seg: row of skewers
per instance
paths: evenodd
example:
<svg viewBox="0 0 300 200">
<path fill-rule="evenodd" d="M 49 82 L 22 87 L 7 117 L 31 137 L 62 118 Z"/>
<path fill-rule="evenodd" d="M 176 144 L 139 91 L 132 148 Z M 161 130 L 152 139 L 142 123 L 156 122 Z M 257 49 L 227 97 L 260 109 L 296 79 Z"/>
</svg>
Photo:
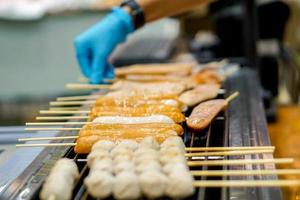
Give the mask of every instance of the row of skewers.
<svg viewBox="0 0 300 200">
<path fill-rule="evenodd" d="M 247 182 L 221 181 L 194 181 L 193 176 L 214 175 L 226 175 L 223 171 L 189 171 L 187 167 L 209 165 L 231 165 L 277 163 L 292 163 L 293 159 L 272 159 L 250 160 L 228 160 L 186 161 L 192 158 L 205 158 L 209 156 L 219 156 L 270 153 L 274 152 L 274 147 L 215 147 L 209 148 L 195 147 L 185 148 L 180 136 L 184 134 L 182 123 L 186 123 L 188 128 L 195 134 L 199 134 L 208 127 L 215 117 L 228 106 L 228 103 L 238 96 L 237 92 L 225 99 L 214 99 L 221 91 L 221 82 L 233 71 L 218 67 L 224 62 L 207 64 L 201 71 L 195 70 L 192 64 L 176 64 L 141 66 L 131 66 L 116 71 L 117 77 L 111 85 L 68 84 L 67 88 L 78 89 L 109 89 L 108 94 L 95 94 L 87 96 L 62 97 L 49 104 L 53 107 L 40 113 L 49 116 L 38 116 L 37 120 L 48 120 L 52 122 L 41 122 L 27 123 L 27 125 L 36 127 L 27 128 L 27 130 L 59 130 L 66 131 L 79 130 L 79 135 L 56 137 L 34 138 L 21 138 L 20 141 L 54 140 L 77 139 L 75 143 L 25 144 L 17 146 L 74 146 L 75 153 L 88 154 L 87 161 L 90 171 L 84 182 L 89 194 L 96 198 L 104 198 L 112 195 L 117 199 L 137 199 L 142 195 L 151 199 L 166 196 L 173 198 L 182 198 L 192 195 L 195 187 L 242 186 L 278 186 L 299 185 L 300 181 L 251 181 Z M 66 167 L 65 174 L 61 174 L 60 168 L 55 166 L 46 181 L 40 195 L 41 199 L 70 199 L 72 191 L 78 177 L 75 167 Z M 268 174 L 299 173 L 298 170 L 279 171 L 275 170 L 260 170 L 248 172 L 229 171 L 227 175 L 238 174 Z M 68 189 L 64 185 L 64 192 L 57 188 L 54 181 L 56 176 L 71 177 L 61 182 L 70 184 Z M 57 164 L 77 166 L 69 160 L 64 159 Z M 144 162 L 153 161 L 148 170 L 143 171 Z M 194 109 L 188 118 L 183 114 L 189 107 Z M 164 148 L 165 144 L 172 144 L 170 149 Z M 63 128 L 51 127 L 63 124 Z M 175 162 L 166 163 L 176 157 Z M 142 164 L 138 165 L 137 160 L 141 160 Z M 71 121 L 81 119 L 88 121 Z M 79 110 L 83 107 L 87 110 Z M 58 120 L 69 120 L 67 122 Z M 108 146 L 112 148 L 104 149 Z"/>
</svg>

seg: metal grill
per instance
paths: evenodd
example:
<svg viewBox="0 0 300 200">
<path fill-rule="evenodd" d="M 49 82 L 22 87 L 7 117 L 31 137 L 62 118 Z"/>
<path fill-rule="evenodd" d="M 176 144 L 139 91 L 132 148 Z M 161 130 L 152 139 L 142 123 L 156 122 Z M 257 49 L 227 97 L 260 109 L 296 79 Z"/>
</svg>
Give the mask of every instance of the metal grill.
<svg viewBox="0 0 300 200">
<path fill-rule="evenodd" d="M 223 87 L 226 91 L 226 94 L 230 94 L 236 91 L 240 91 L 240 97 L 233 101 L 225 112 L 220 113 L 206 130 L 201 133 L 192 133 L 187 130 L 184 123 L 185 133 L 183 139 L 186 146 L 201 147 L 228 146 L 245 146 L 270 145 L 266 124 L 260 98 L 258 85 L 254 71 L 248 70 L 241 70 L 237 75 L 227 80 Z M 73 148 L 58 147 L 56 148 L 45 148 L 28 168 L 1 194 L 0 199 L 38 199 L 38 195 L 43 182 L 56 160 L 62 157 L 67 157 L 75 160 L 79 159 L 83 159 L 87 156 L 74 153 Z M 209 199 L 266 199 L 268 200 L 281 199 L 281 192 L 279 188 L 243 188 L 239 189 L 233 188 L 201 188 L 196 190 L 196 194 L 188 199 L 204 200 Z M 73 195 L 73 199 L 92 199 L 87 193 L 83 184 L 83 179 L 88 173 L 88 168 L 84 162 L 77 162 L 80 172 L 80 178 L 76 185 Z M 191 169 L 204 170 L 218 170 L 241 169 L 273 169 L 276 167 L 272 164 L 264 165 L 250 165 L 229 167 L 225 166 L 212 166 L 194 167 Z M 255 180 L 276 179 L 276 176 L 259 176 L 230 177 L 197 177 L 197 180 L 232 180 L 236 179 L 243 180 Z M 257 155 L 233 156 L 226 157 L 220 156 L 191 158 L 194 160 L 232 159 L 268 158 L 272 158 L 271 154 Z M 67 135 L 62 132 L 60 136 Z M 188 110 L 187 115 L 192 112 Z M 218 97 L 223 98 L 222 94 Z"/>
</svg>

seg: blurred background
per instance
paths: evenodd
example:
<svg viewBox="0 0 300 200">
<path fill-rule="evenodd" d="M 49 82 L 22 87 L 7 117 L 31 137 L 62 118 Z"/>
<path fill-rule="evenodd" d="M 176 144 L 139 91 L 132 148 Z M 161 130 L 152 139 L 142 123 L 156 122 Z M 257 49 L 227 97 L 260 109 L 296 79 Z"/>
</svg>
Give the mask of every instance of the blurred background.
<svg viewBox="0 0 300 200">
<path fill-rule="evenodd" d="M 277 156 L 291 156 L 300 158 L 297 144 L 300 138 L 300 109 L 299 105 L 300 83 L 300 0 L 256 0 L 255 11 L 251 7 L 245 10 L 246 1 L 236 0 L 220 0 L 182 15 L 152 23 L 133 34 L 125 44 L 118 48 L 112 57 L 113 62 L 117 67 L 135 63 L 163 62 L 181 60 L 195 61 L 202 63 L 225 58 L 238 63 L 255 68 L 258 72 L 261 85 L 266 114 L 269 124 L 270 135 L 273 145 L 277 146 Z M 112 7 L 120 4 L 120 0 L 0 0 L 0 126 L 0 166 L 14 151 L 15 137 L 11 137 L 12 133 L 24 134 L 20 128 L 27 121 L 33 121 L 39 110 L 47 107 L 49 102 L 58 96 L 73 95 L 71 91 L 66 91 L 64 87 L 66 83 L 76 82 L 81 76 L 73 48 L 73 39 L 80 33 L 100 20 Z M 292 199 L 298 195 L 296 191 L 289 190 L 286 197 Z M 252 57 L 252 63 L 247 62 L 246 57 Z M 294 166 L 300 168 L 300 161 Z"/>
</svg>

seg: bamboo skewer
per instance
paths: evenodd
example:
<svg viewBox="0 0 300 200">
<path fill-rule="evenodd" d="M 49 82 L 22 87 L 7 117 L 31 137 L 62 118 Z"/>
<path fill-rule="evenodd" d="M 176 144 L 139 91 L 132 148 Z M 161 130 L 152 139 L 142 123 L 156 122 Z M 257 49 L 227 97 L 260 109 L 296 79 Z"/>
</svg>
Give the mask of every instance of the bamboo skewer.
<svg viewBox="0 0 300 200">
<path fill-rule="evenodd" d="M 275 150 L 275 147 L 273 146 L 243 146 L 239 147 L 235 146 L 233 147 L 186 147 L 185 150 L 188 151 L 216 151 L 233 150 L 253 150 L 270 149 Z"/>
<path fill-rule="evenodd" d="M 211 180 L 205 181 L 206 180 L 202 181 L 195 181 L 193 184 L 194 187 L 229 187 L 233 188 L 250 187 L 281 187 L 296 186 L 300 186 L 300 180 L 232 180 L 228 181 L 224 180 L 210 181 Z"/>
<path fill-rule="evenodd" d="M 47 143 L 45 144 L 17 144 L 16 147 L 54 147 L 69 146 L 76 146 L 76 143 Z"/>
<path fill-rule="evenodd" d="M 82 100 L 87 100 L 91 99 L 94 100 L 104 95 L 83 95 L 81 96 L 74 96 L 64 97 L 60 97 L 56 98 L 56 101 L 67 101 Z"/>
<path fill-rule="evenodd" d="M 27 127 L 25 128 L 24 129 L 24 130 L 29 131 L 78 131 L 82 129 L 83 128 L 73 128 L 75 127 L 70 128 L 64 127 L 60 128 L 56 127 Z"/>
<path fill-rule="evenodd" d="M 247 150 L 241 151 L 243 150 L 229 151 L 225 151 L 213 152 L 193 153 L 186 153 L 185 156 L 188 157 L 208 156 L 221 156 L 238 155 L 256 154 L 267 153 L 272 153 L 275 151 L 271 149 L 266 149 L 264 150 Z"/>
<path fill-rule="evenodd" d="M 198 176 L 241 176 L 260 175 L 279 175 L 296 174 L 300 174 L 300 169 L 280 169 L 278 170 L 226 170 L 228 171 L 220 170 L 192 170 L 191 173 L 192 175 L 197 177 Z"/>
<path fill-rule="evenodd" d="M 261 150 L 243 151 L 232 151 L 214 152 L 204 152 L 189 154 L 190 153 L 185 154 L 185 157 L 204 156 L 218 156 L 237 155 L 245 155 L 252 154 L 269 153 L 273 153 L 273 150 L 266 149 L 268 150 Z M 20 141 L 30 141 L 47 140 L 48 138 L 46 137 L 44 138 L 22 138 L 18 140 Z M 59 137 L 55 138 L 58 140 L 69 139 L 75 139 L 78 137 L 74 136 L 67 136 L 63 137 Z M 32 147 L 32 145 L 36 145 L 34 146 L 40 145 L 38 144 L 24 144 L 22 145 L 17 145 L 17 147 Z M 60 146 L 63 144 L 69 144 L 69 146 L 74 146 L 77 144 L 75 143 L 58 143 L 55 145 Z M 52 147 L 53 145 L 54 147 L 55 143 L 50 143 Z M 48 146 L 50 144 L 45 144 L 45 146 Z M 41 145 L 43 145 L 43 144 L 39 144 Z"/>
<path fill-rule="evenodd" d="M 57 140 L 72 139 L 76 139 L 80 136 L 63 136 L 61 137 L 45 137 L 29 138 L 20 138 L 17 140 L 21 142 L 28 141 L 35 141 L 50 140 Z"/>
<path fill-rule="evenodd" d="M 50 107 L 49 110 L 54 111 L 58 111 L 56 110 L 60 111 L 64 110 L 71 111 L 79 111 L 77 110 L 81 107 L 75 106 L 77 107 Z"/>
<path fill-rule="evenodd" d="M 294 159 L 292 158 L 280 158 L 278 159 L 245 159 L 227 160 L 217 160 L 199 161 L 187 161 L 188 165 L 193 167 L 196 166 L 219 166 L 238 165 L 257 164 L 264 164 L 268 163 L 281 164 L 289 164 L 294 162 Z"/>
<path fill-rule="evenodd" d="M 69 125 L 73 126 L 80 125 L 95 124 L 98 124 L 94 122 L 29 122 L 25 124 L 27 125 L 25 126 L 58 126 Z"/>
<path fill-rule="evenodd" d="M 49 103 L 51 107 L 52 106 L 60 106 L 75 105 L 92 105 L 96 103 L 96 101 L 94 100 L 89 100 L 87 101 L 53 101 Z"/>
<path fill-rule="evenodd" d="M 109 84 L 97 84 L 99 85 L 93 84 L 83 84 L 69 83 L 71 84 L 66 84 L 66 88 L 68 89 L 77 90 L 82 90 L 89 89 L 87 90 L 100 89 L 110 89 L 111 87 L 111 85 Z"/>
<path fill-rule="evenodd" d="M 260 150 L 243 150 L 245 151 L 239 150 L 233 151 L 229 150 L 227 151 L 211 152 L 207 152 L 187 153 L 186 152 L 185 157 L 208 156 L 219 156 L 238 155 L 254 154 L 267 153 L 273 153 L 274 151 L 274 149 L 264 149 Z M 52 140 L 57 140 L 72 139 L 76 139 L 80 136 L 64 136 L 60 137 L 48 137 L 30 138 L 21 138 L 17 140 L 19 141 L 33 141 Z M 75 143 L 74 143 L 75 145 L 77 144 Z M 32 144 L 27 144 L 30 145 Z M 71 146 L 73 146 L 72 144 Z"/>
<path fill-rule="evenodd" d="M 43 116 L 40 116 L 36 117 L 36 120 L 51 120 L 49 121 L 54 120 L 52 121 L 59 120 L 65 120 L 80 119 L 87 119 L 90 117 L 88 116 L 49 116 L 45 117 Z"/>
<path fill-rule="evenodd" d="M 40 110 L 40 114 L 88 114 L 91 112 L 88 110 L 75 110 L 77 111 L 73 110 Z"/>
<path fill-rule="evenodd" d="M 239 92 L 234 92 L 234 93 L 230 95 L 230 96 L 225 99 L 227 102 L 230 102 L 238 96 L 239 96 Z"/>
</svg>

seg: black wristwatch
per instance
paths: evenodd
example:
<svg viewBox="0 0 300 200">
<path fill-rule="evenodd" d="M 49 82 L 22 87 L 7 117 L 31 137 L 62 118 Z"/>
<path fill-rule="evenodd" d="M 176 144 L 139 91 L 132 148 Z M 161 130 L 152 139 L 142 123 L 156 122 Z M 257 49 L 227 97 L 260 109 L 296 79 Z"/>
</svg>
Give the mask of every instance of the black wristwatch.
<svg viewBox="0 0 300 200">
<path fill-rule="evenodd" d="M 144 10 L 139 6 L 135 0 L 126 0 L 121 3 L 120 7 L 123 7 L 128 6 L 130 9 L 130 13 L 132 17 L 134 24 L 135 29 L 137 29 L 141 27 L 145 24 Z"/>
</svg>

